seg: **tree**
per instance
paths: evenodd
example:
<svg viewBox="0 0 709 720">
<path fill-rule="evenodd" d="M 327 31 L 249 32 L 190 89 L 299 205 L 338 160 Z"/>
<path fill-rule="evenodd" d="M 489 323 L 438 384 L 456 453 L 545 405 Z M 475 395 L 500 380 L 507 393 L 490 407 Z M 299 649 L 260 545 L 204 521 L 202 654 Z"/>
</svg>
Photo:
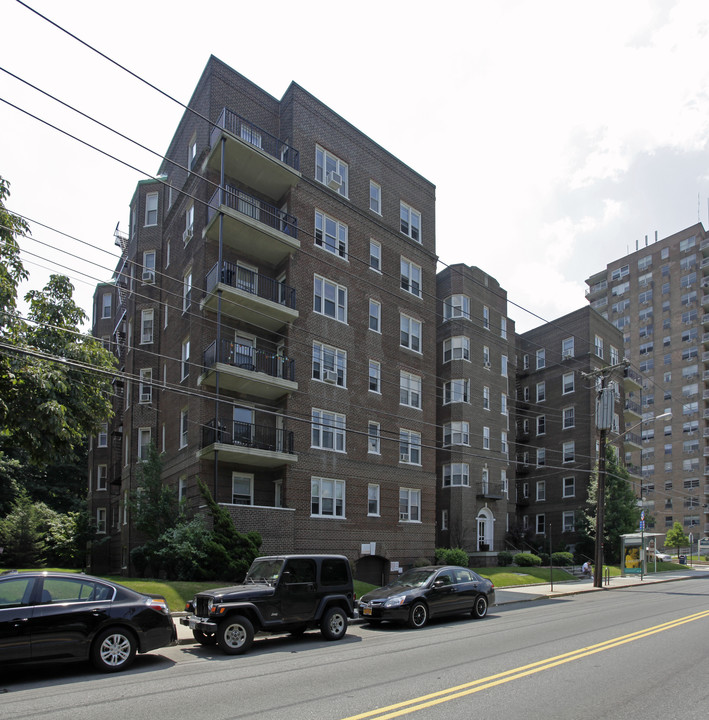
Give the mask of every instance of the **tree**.
<svg viewBox="0 0 709 720">
<path fill-rule="evenodd" d="M 12 509 L 4 519 L 0 520 L 0 547 L 4 548 L 1 556 L 3 566 L 7 568 L 29 568 L 39 565 L 44 561 L 46 528 L 46 506 L 33 503 L 26 494 L 22 493 L 13 504 Z"/>
<path fill-rule="evenodd" d="M 168 530 L 174 527 L 178 522 L 180 513 L 177 495 L 174 489 L 164 484 L 162 480 L 162 459 L 155 445 L 151 442 L 148 448 L 147 458 L 139 465 L 137 472 L 137 490 L 130 495 L 130 507 L 136 529 L 150 540 L 156 540 Z"/>
<path fill-rule="evenodd" d="M 640 513 L 636 497 L 630 484 L 628 471 L 620 465 L 613 446 L 606 445 L 605 499 L 603 537 L 604 543 L 604 562 L 611 563 L 620 561 L 620 536 L 636 531 L 639 525 Z M 595 523 L 598 492 L 597 468 L 590 482 L 586 512 L 581 513 L 579 530 L 582 536 L 580 546 L 587 548 L 595 541 Z"/>
<path fill-rule="evenodd" d="M 679 555 L 681 547 L 689 546 L 689 539 L 679 522 L 675 521 L 672 528 L 667 533 L 665 539 L 665 547 L 672 547 L 677 548 L 677 554 Z"/>
</svg>

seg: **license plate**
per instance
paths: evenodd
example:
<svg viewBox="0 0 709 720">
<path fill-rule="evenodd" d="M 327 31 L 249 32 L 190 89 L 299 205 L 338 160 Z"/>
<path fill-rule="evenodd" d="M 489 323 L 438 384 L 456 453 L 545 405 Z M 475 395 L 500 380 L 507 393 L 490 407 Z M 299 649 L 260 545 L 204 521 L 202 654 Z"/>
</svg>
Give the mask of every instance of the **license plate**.
<svg viewBox="0 0 709 720">
<path fill-rule="evenodd" d="M 366 615 L 371 615 L 372 613 L 372 608 L 370 607 L 364 607 L 363 610 L 363 614 Z"/>
<path fill-rule="evenodd" d="M 197 619 L 195 616 L 191 616 L 190 618 L 189 616 L 189 626 L 191 629 L 195 629 L 197 621 Z"/>
</svg>

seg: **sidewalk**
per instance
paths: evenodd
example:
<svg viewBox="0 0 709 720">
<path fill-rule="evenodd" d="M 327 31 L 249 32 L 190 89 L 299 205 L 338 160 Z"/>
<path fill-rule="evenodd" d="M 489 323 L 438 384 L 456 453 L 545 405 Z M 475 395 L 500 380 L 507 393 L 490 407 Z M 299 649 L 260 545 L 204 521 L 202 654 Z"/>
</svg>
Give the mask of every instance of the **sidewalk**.
<svg viewBox="0 0 709 720">
<path fill-rule="evenodd" d="M 642 582 L 639 575 L 634 575 L 611 577 L 608 585 L 604 584 L 602 589 L 593 587 L 593 581 L 586 579 L 579 579 L 561 582 L 555 582 L 552 590 L 549 583 L 500 588 L 496 588 L 496 601 L 495 606 L 499 606 L 548 598 L 556 598 L 590 592 L 600 592 L 634 586 L 654 584 L 685 580 L 699 575 L 703 572 L 709 573 L 709 566 L 700 566 L 684 571 L 669 572 L 645 575 Z M 185 612 L 172 613 L 177 628 L 178 644 L 183 645 L 195 643 L 191 630 L 179 623 L 179 617 L 186 616 Z M 349 624 L 356 624 L 361 621 L 359 617 L 354 617 Z"/>
</svg>

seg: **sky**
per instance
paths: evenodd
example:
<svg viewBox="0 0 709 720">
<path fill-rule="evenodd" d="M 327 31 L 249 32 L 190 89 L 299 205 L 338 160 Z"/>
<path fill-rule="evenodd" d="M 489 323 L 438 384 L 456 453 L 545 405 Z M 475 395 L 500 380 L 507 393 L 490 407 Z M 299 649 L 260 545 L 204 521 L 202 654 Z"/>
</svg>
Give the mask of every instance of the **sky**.
<svg viewBox="0 0 709 720">
<path fill-rule="evenodd" d="M 522 332 L 586 305 L 584 279 L 657 235 L 661 239 L 699 222 L 709 225 L 709 1 L 638 0 L 585 2 L 546 0 L 474 0 L 432 3 L 419 0 L 345 3 L 275 0 L 265 5 L 209 0 L 197 4 L 180 0 L 125 1 L 111 4 L 84 0 L 27 0 L 27 5 L 178 100 L 187 103 L 211 53 L 279 99 L 293 80 L 437 186 L 436 235 L 440 263 L 476 265 L 497 279 L 508 292 L 509 314 Z M 117 223 L 127 232 L 129 203 L 138 181 L 158 171 L 159 158 L 43 96 L 31 84 L 162 155 L 182 115 L 181 107 L 86 47 L 15 0 L 0 0 L 0 100 L 0 175 L 12 184 L 7 208 L 30 219 L 33 240 L 22 240 L 23 260 L 31 275 L 21 291 L 42 288 L 51 272 L 69 274 L 76 289 L 75 298 L 89 315 L 95 283 L 110 280 L 117 256 L 112 234 Z"/>
</svg>

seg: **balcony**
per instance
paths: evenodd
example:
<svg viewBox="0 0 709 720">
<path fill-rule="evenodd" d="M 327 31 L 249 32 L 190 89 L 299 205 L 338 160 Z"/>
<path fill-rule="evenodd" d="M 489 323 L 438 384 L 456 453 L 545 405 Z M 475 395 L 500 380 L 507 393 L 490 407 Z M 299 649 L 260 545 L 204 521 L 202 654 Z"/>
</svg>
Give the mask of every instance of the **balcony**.
<svg viewBox="0 0 709 720">
<path fill-rule="evenodd" d="M 481 481 L 476 483 L 476 495 L 478 498 L 497 499 L 501 499 L 506 496 L 502 482 L 487 481 L 489 482 Z"/>
<path fill-rule="evenodd" d="M 602 291 L 606 291 L 608 286 L 607 280 L 603 280 L 590 286 L 585 292 L 586 297 L 594 296 L 593 295 Z"/>
<path fill-rule="evenodd" d="M 634 390 L 639 391 L 642 389 L 642 376 L 637 371 L 627 366 L 624 370 L 624 387 L 626 392 Z"/>
<path fill-rule="evenodd" d="M 632 464 L 626 464 L 626 469 L 631 476 L 639 478 L 642 477 L 642 472 L 640 466 Z"/>
<path fill-rule="evenodd" d="M 223 339 L 219 344 L 219 351 L 215 340 L 203 353 L 203 372 L 198 381 L 198 385 L 215 387 L 219 372 L 219 390 L 236 392 L 269 400 L 274 400 L 297 390 L 298 386 L 295 380 L 295 365 L 294 360 L 269 352 Z"/>
<path fill-rule="evenodd" d="M 630 432 L 626 432 L 624 436 L 624 444 L 633 446 L 640 449 L 643 447 L 641 438 L 638 434 Z"/>
<path fill-rule="evenodd" d="M 211 170 L 220 171 L 222 164 L 222 140 L 226 141 L 223 145 L 225 174 L 232 175 L 248 186 L 276 200 L 280 199 L 289 189 L 297 184 L 301 176 L 299 170 L 299 152 L 283 141 L 228 109 L 224 108 L 211 133 L 210 142 L 211 149 L 204 165 Z"/>
<path fill-rule="evenodd" d="M 220 230 L 220 213 L 223 213 L 222 239 L 225 246 L 232 248 L 240 253 L 258 257 L 269 264 L 275 265 L 286 259 L 300 248 L 298 237 L 297 218 L 268 203 L 246 193 L 228 184 L 224 189 L 218 188 L 209 200 L 207 212 L 207 223 L 204 234 L 209 241 L 218 242 Z"/>
<path fill-rule="evenodd" d="M 205 295 L 200 304 L 200 308 L 216 312 L 221 292 L 221 309 L 224 314 L 255 325 L 269 331 L 275 331 L 298 318 L 299 314 L 295 308 L 296 296 L 295 289 L 270 277 L 229 262 L 223 262 L 220 270 L 218 262 L 211 269 L 205 279 Z"/>
<path fill-rule="evenodd" d="M 297 456 L 294 452 L 293 443 L 293 432 L 272 426 L 264 426 L 235 421 L 230 418 L 221 418 L 217 427 L 215 421 L 211 421 L 202 428 L 202 449 L 198 451 L 198 458 L 212 460 L 218 450 L 220 460 L 258 467 L 275 468 L 285 464 L 297 463 Z"/>
<path fill-rule="evenodd" d="M 640 405 L 632 400 L 627 399 L 625 400 L 624 417 L 626 422 L 634 422 L 638 421 L 642 419 L 642 411 Z"/>
</svg>

